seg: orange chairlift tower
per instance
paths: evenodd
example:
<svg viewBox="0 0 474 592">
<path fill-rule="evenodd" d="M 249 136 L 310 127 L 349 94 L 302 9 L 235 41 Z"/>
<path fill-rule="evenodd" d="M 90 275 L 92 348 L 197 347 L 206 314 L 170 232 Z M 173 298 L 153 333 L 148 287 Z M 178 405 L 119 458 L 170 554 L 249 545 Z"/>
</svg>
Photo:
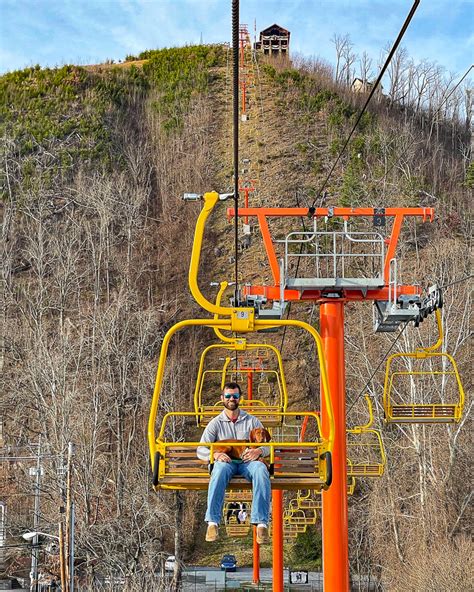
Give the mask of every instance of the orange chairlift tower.
<svg viewBox="0 0 474 592">
<path fill-rule="evenodd" d="M 247 121 L 247 94 L 249 85 L 252 84 L 252 75 L 247 65 L 246 58 L 246 52 L 251 50 L 251 42 L 247 24 L 239 24 L 239 83 L 241 94 L 241 99 L 240 103 L 241 107 L 241 121 Z"/>
<path fill-rule="evenodd" d="M 369 301 L 374 303 L 374 328 L 376 332 L 396 332 L 401 324 L 418 319 L 422 304 L 420 287 L 413 285 L 400 285 L 398 276 L 396 250 L 404 218 L 415 217 L 424 222 L 433 220 L 433 208 L 360 208 L 330 207 L 312 209 L 302 208 L 238 208 L 238 217 L 252 218 L 258 222 L 269 261 L 273 280 L 272 285 L 245 285 L 242 289 L 242 298 L 247 306 L 254 306 L 260 319 L 282 318 L 287 303 L 293 301 L 312 301 L 320 305 L 320 328 L 329 376 L 329 386 L 336 430 L 333 458 L 333 479 L 331 487 L 322 492 L 323 553 L 324 592 L 343 592 L 349 590 L 347 484 L 345 367 L 344 350 L 344 308 L 347 303 Z M 311 230 L 290 232 L 284 239 L 274 240 L 270 234 L 269 219 L 285 217 L 300 218 L 310 216 L 312 226 Z M 353 232 L 348 224 L 362 218 L 372 218 L 374 231 Z M 321 411 L 323 430 L 327 424 L 327 409 L 323 402 Z M 228 217 L 235 217 L 235 208 L 228 208 Z"/>
</svg>

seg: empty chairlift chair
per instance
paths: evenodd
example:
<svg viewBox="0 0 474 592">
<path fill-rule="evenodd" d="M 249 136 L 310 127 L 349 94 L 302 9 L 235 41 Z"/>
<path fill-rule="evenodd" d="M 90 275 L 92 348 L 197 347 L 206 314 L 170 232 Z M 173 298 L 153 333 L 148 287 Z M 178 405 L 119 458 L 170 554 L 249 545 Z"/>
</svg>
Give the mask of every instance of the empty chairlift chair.
<svg viewBox="0 0 474 592">
<path fill-rule="evenodd" d="M 373 423 L 373 412 L 370 397 L 366 394 L 366 398 L 369 414 L 369 419 L 368 423 L 362 426 L 358 426 L 347 430 L 347 474 L 349 478 L 360 477 L 378 477 L 383 475 L 386 462 L 385 452 L 381 435 L 379 430 L 373 429 L 371 427 Z"/>
<path fill-rule="evenodd" d="M 447 353 L 438 351 L 442 347 L 443 335 L 441 313 L 439 309 L 435 310 L 439 336 L 438 341 L 431 347 L 421 348 L 411 352 L 392 354 L 387 360 L 384 384 L 383 401 L 386 423 L 454 423 L 460 421 L 464 404 L 464 391 L 456 363 L 453 357 Z"/>
<path fill-rule="evenodd" d="M 206 426 L 213 417 L 213 412 L 222 410 L 222 404 L 220 400 L 220 392 L 227 381 L 238 382 L 242 389 L 243 397 L 240 404 L 240 408 L 253 414 L 268 428 L 281 425 L 283 417 L 281 414 L 286 410 L 288 398 L 281 356 L 276 347 L 266 344 L 257 344 L 249 343 L 244 339 L 235 339 L 228 343 L 219 343 L 210 345 L 203 351 L 199 368 L 194 399 L 194 404 L 199 420 L 199 426 Z M 258 354 L 263 350 L 267 350 L 273 353 L 276 361 L 276 369 L 265 368 L 260 365 Z M 220 354 L 227 354 L 221 368 L 206 368 L 209 354 Z M 245 363 L 250 365 L 244 366 L 242 353 L 246 354 Z M 230 352 L 234 353 L 234 360 L 229 356 Z M 256 354 L 252 359 L 247 354 Z M 253 390 L 258 394 L 255 398 Z"/>
</svg>

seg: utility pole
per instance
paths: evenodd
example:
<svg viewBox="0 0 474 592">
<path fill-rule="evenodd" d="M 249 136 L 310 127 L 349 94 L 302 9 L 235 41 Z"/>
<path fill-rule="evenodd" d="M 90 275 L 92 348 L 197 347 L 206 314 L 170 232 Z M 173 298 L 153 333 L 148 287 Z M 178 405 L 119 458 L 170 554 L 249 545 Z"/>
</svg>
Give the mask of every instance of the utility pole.
<svg viewBox="0 0 474 592">
<path fill-rule="evenodd" d="M 74 543 L 74 510 L 72 502 L 71 482 L 72 478 L 72 467 L 73 443 L 69 442 L 68 447 L 67 470 L 66 495 L 66 518 L 65 541 L 65 553 L 66 575 L 66 585 L 65 592 L 73 592 L 74 586 L 73 582 L 74 578 L 74 567 L 73 563 L 74 559 L 74 551 L 73 547 Z"/>
<path fill-rule="evenodd" d="M 71 503 L 70 518 L 71 519 L 70 526 L 70 542 L 69 565 L 69 571 L 70 577 L 69 592 L 74 592 L 74 561 L 75 531 L 75 506 L 74 502 Z"/>
<path fill-rule="evenodd" d="M 66 591 L 67 587 L 66 573 L 65 558 L 65 548 L 64 539 L 63 524 L 61 521 L 59 524 L 59 542 L 60 564 L 60 572 L 61 586 L 61 590 Z"/>
<path fill-rule="evenodd" d="M 38 531 L 40 511 L 40 493 L 41 473 L 42 469 L 41 464 L 41 436 L 37 446 L 37 461 L 35 470 L 30 469 L 30 475 L 35 475 L 34 500 L 34 505 L 33 528 L 34 532 Z M 38 544 L 38 535 L 35 535 L 32 541 L 32 551 L 30 577 L 30 592 L 38 592 L 38 555 L 39 551 Z"/>
</svg>

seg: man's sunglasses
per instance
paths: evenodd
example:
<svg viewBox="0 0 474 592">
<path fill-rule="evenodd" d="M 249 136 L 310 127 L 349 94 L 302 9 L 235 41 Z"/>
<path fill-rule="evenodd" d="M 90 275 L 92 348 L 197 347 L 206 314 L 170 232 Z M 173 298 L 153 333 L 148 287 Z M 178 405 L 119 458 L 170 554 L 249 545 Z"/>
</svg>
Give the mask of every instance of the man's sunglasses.
<svg viewBox="0 0 474 592">
<path fill-rule="evenodd" d="M 224 394 L 224 396 L 225 399 L 230 399 L 232 398 L 237 400 L 240 398 L 240 394 L 238 393 L 228 393 Z"/>
</svg>

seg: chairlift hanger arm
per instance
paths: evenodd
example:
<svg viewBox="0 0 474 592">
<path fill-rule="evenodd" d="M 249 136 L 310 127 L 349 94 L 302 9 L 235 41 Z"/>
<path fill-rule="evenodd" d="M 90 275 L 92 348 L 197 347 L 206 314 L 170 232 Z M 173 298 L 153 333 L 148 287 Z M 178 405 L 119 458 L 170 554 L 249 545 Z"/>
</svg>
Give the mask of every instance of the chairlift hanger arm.
<svg viewBox="0 0 474 592">
<path fill-rule="evenodd" d="M 218 293 L 216 297 L 216 306 L 221 307 L 221 300 L 223 295 L 225 291 L 229 285 L 229 283 L 225 281 L 220 283 L 220 287 Z M 215 327 L 214 330 L 216 336 L 224 342 L 231 343 L 235 343 L 235 338 L 226 336 L 221 332 L 219 328 Z M 217 313 L 214 316 L 215 319 L 219 318 Z"/>
<path fill-rule="evenodd" d="M 358 433 L 362 431 L 370 429 L 373 424 L 374 419 L 372 402 L 370 397 L 368 394 L 364 394 L 367 403 L 369 416 L 369 419 L 367 423 L 361 426 L 354 426 L 354 428 L 350 429 L 348 429 L 349 432 Z"/>
<path fill-rule="evenodd" d="M 416 352 L 433 352 L 440 349 L 442 345 L 444 337 L 443 327 L 442 322 L 441 312 L 438 307 L 435 311 L 435 315 L 437 324 L 438 332 L 438 339 L 434 345 L 421 348 L 417 348 Z"/>
<path fill-rule="evenodd" d="M 238 323 L 239 314 L 246 314 L 253 318 L 254 310 L 249 308 L 243 308 L 236 310 L 236 308 L 219 306 L 209 301 L 202 293 L 198 284 L 198 275 L 203 238 L 206 222 L 220 198 L 218 192 L 208 192 L 203 195 L 204 205 L 197 219 L 192 249 L 188 278 L 191 293 L 198 304 L 205 310 L 215 315 L 226 316 L 230 316 L 237 322 L 230 330 L 234 330 L 238 329 L 239 321 Z M 227 198 L 231 194 L 225 194 Z"/>
</svg>

